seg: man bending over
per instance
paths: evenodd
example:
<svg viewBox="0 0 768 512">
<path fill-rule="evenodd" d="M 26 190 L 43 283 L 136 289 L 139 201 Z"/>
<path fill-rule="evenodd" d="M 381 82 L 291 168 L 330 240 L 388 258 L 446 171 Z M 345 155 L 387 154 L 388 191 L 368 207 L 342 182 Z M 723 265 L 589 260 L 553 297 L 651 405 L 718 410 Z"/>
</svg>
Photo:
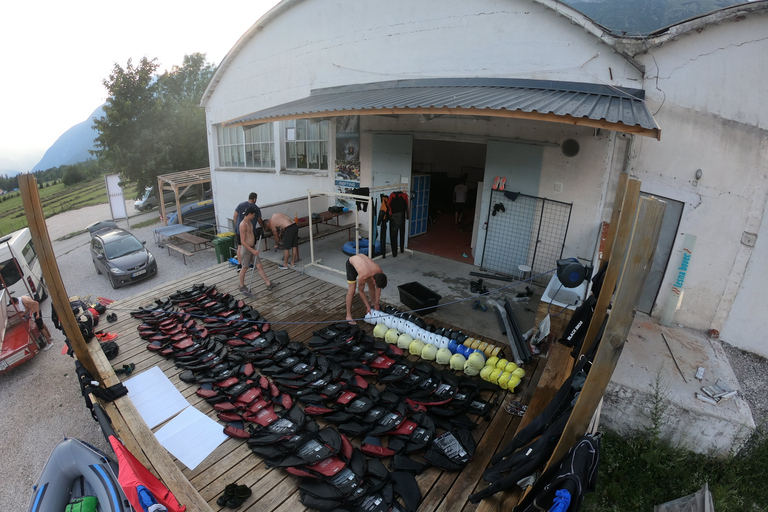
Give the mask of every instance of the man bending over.
<svg viewBox="0 0 768 512">
<path fill-rule="evenodd" d="M 274 213 L 266 224 L 268 229 L 272 231 L 277 242 L 281 242 L 284 252 L 283 263 L 277 267 L 284 270 L 288 268 L 289 255 L 293 257 L 290 265 L 293 269 L 298 258 L 298 236 L 299 226 L 291 219 L 288 216 L 281 213 Z M 282 231 L 282 235 L 278 235 L 278 229 Z"/>
<path fill-rule="evenodd" d="M 355 323 L 352 316 L 351 310 L 356 284 L 361 299 L 366 307 L 367 313 L 370 313 L 372 303 L 373 309 L 380 309 L 380 298 L 381 290 L 387 286 L 387 277 L 382 271 L 381 267 L 366 255 L 358 254 L 349 258 L 346 263 L 346 274 L 349 287 L 346 297 L 346 318 L 351 325 Z M 371 304 L 369 302 L 365 291 L 366 285 L 371 294 Z"/>
</svg>

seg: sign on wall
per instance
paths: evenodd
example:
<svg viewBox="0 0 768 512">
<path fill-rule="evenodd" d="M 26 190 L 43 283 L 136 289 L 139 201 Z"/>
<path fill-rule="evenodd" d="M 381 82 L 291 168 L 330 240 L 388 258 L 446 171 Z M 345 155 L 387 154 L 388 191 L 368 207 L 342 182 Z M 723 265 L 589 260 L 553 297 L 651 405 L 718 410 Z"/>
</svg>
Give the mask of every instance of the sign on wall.
<svg viewBox="0 0 768 512">
<path fill-rule="evenodd" d="M 354 115 L 337 117 L 336 128 L 336 151 L 335 172 L 335 185 L 338 193 L 348 193 L 353 190 L 360 188 L 359 132 L 359 116 Z M 342 199 L 337 199 L 337 205 L 352 208 L 355 203 Z"/>
</svg>

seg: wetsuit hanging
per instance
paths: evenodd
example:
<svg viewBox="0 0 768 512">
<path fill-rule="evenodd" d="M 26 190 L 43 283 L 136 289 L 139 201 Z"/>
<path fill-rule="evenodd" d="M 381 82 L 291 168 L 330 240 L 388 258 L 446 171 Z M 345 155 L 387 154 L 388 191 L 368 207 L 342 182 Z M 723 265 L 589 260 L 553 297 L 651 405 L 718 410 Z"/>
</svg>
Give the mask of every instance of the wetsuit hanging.
<svg viewBox="0 0 768 512">
<path fill-rule="evenodd" d="M 389 200 L 388 196 L 384 194 L 380 194 L 381 204 L 378 214 L 377 226 L 380 226 L 380 230 L 381 252 L 382 258 L 386 258 L 386 245 L 387 225 L 389 221 Z"/>
<path fill-rule="evenodd" d="M 398 252 L 397 247 L 398 234 L 399 236 L 400 253 L 404 252 L 405 232 L 405 220 L 409 219 L 408 208 L 408 197 L 406 193 L 402 191 L 397 191 L 390 194 L 389 199 L 390 223 L 390 241 L 393 257 L 396 257 Z"/>
</svg>

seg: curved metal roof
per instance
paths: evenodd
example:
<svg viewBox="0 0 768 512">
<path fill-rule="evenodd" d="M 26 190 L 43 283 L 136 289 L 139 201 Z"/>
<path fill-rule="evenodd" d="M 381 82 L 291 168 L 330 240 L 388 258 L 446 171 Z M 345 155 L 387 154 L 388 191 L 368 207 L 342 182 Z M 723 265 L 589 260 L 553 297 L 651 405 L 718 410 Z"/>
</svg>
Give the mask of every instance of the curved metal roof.
<svg viewBox="0 0 768 512">
<path fill-rule="evenodd" d="M 259 124 L 264 122 L 288 119 L 350 115 L 413 114 L 444 114 L 520 118 L 593 127 L 660 138 L 660 128 L 644 102 L 644 91 L 587 83 L 515 79 L 480 79 L 432 79 L 391 81 L 313 90 L 308 97 L 265 109 L 224 123 L 226 126 Z"/>
</svg>

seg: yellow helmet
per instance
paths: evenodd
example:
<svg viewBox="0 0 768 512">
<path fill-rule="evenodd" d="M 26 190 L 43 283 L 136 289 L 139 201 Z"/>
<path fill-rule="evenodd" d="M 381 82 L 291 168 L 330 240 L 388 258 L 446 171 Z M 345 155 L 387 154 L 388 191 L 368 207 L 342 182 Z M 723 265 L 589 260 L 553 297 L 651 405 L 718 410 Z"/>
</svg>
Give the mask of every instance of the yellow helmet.
<svg viewBox="0 0 768 512">
<path fill-rule="evenodd" d="M 496 368 L 490 373 L 488 381 L 494 384 L 498 384 L 498 380 L 499 378 L 503 373 L 504 372 L 500 369 Z"/>
<path fill-rule="evenodd" d="M 416 355 L 420 357 L 425 345 L 424 341 L 418 340 L 414 340 L 410 343 L 409 348 L 410 355 L 411 354 Z"/>
<path fill-rule="evenodd" d="M 464 365 L 467 359 L 462 355 L 458 353 L 452 355 L 450 359 L 450 368 L 454 370 L 463 371 Z"/>
<path fill-rule="evenodd" d="M 499 376 L 498 380 L 498 384 L 501 389 L 508 389 L 508 383 L 512 375 L 508 372 L 504 372 Z"/>
<path fill-rule="evenodd" d="M 422 350 L 421 354 L 421 358 L 427 360 L 435 360 L 438 350 L 436 346 L 431 344 L 425 344 Z"/>
</svg>

